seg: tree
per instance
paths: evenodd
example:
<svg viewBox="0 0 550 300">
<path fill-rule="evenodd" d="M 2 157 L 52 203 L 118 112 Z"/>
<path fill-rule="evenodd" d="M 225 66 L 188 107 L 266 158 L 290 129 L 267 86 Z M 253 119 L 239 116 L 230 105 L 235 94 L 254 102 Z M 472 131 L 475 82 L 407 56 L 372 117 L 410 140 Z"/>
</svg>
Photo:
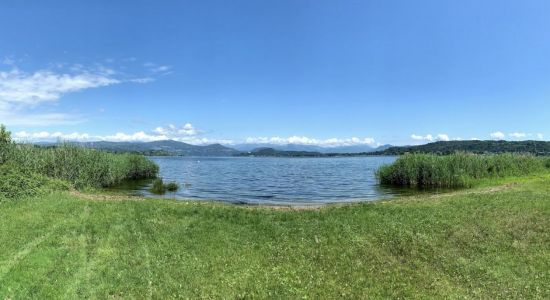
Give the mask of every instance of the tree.
<svg viewBox="0 0 550 300">
<path fill-rule="evenodd" d="M 12 143 L 11 142 L 11 132 L 9 131 L 7 131 L 6 127 L 2 124 L 0 124 L 0 144 L 4 145 Z"/>
<path fill-rule="evenodd" d="M 7 130 L 5 126 L 2 124 L 0 124 L 0 163 L 4 163 L 6 161 L 8 154 L 8 152 L 10 149 L 12 141 L 11 138 L 11 132 Z"/>
</svg>

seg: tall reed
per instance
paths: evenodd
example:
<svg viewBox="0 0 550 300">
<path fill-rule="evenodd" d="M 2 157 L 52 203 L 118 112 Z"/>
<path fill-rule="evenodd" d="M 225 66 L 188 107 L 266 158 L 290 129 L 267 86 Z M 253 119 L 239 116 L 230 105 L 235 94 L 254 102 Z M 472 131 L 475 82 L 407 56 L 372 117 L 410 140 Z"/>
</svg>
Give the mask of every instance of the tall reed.
<svg viewBox="0 0 550 300">
<path fill-rule="evenodd" d="M 41 174 L 48 177 L 67 181 L 78 188 L 89 187 L 105 187 L 114 185 L 126 179 L 155 178 L 158 172 L 158 166 L 144 156 L 135 154 L 115 154 L 68 144 L 61 144 L 57 146 L 48 148 L 27 144 L 11 144 L 8 150 L 5 150 L 6 161 L 24 172 Z"/>
<path fill-rule="evenodd" d="M 417 187 L 470 187 L 477 179 L 526 175 L 550 169 L 550 159 L 537 157 L 531 155 L 513 154 L 479 155 L 459 152 L 454 154 L 441 156 L 428 154 L 407 154 L 400 157 L 392 164 L 381 167 L 377 172 L 377 176 L 382 184 Z"/>
</svg>

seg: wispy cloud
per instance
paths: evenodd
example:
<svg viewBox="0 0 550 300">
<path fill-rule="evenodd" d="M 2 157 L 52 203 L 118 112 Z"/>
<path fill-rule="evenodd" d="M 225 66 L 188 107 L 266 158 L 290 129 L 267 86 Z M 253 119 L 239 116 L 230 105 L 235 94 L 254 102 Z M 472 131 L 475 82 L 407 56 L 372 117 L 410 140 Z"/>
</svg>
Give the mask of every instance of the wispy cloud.
<svg viewBox="0 0 550 300">
<path fill-rule="evenodd" d="M 36 127 L 51 125 L 72 125 L 82 123 L 87 121 L 87 119 L 81 115 L 60 113 L 38 113 L 16 112 L 4 113 L 0 108 L 0 119 L 2 123 L 12 126 L 38 126 Z"/>
<path fill-rule="evenodd" d="M 156 63 L 151 62 L 147 62 L 142 65 L 147 68 L 152 72 L 155 73 L 161 73 L 164 75 L 171 73 L 172 67 L 173 66 L 165 65 L 160 65 Z"/>
<path fill-rule="evenodd" d="M 60 112 L 41 113 L 36 111 L 44 105 L 55 103 L 65 95 L 85 90 L 120 84 L 125 82 L 140 83 L 152 82 L 152 78 L 136 78 L 120 76 L 115 70 L 99 65 L 91 67 L 76 64 L 61 70 L 66 67 L 60 64 L 51 69 L 43 69 L 31 72 L 22 71 L 14 65 L 10 65 L 10 70 L 0 71 L 0 120 L 9 125 L 22 125 L 33 126 L 74 123 L 81 119 L 73 115 Z"/>
<path fill-rule="evenodd" d="M 10 56 L 11 57 L 4 57 L 0 62 L 2 64 L 6 65 L 10 65 L 10 66 L 15 64 L 16 62 L 14 58 Z"/>
<path fill-rule="evenodd" d="M 45 70 L 37 71 L 33 73 L 26 73 L 15 68 L 7 72 L 0 72 L 0 101 L 12 105 L 29 105 L 33 106 L 45 102 L 58 100 L 62 95 L 86 89 L 101 87 L 120 83 L 121 81 L 103 73 L 91 73 L 87 72 L 76 74 L 60 74 Z"/>
</svg>

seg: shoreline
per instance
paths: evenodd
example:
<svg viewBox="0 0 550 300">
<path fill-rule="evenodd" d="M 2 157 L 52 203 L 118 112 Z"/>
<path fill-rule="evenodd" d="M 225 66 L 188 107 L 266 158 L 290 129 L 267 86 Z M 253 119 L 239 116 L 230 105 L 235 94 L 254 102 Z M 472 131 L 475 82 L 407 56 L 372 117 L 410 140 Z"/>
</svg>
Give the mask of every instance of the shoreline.
<svg viewBox="0 0 550 300">
<path fill-rule="evenodd" d="M 422 199 L 436 199 L 455 196 L 478 195 L 503 191 L 512 189 L 521 186 L 521 182 L 530 178 L 536 178 L 537 176 L 503 178 L 492 184 L 486 184 L 476 187 L 450 190 L 446 190 L 442 192 L 424 193 L 405 195 L 398 195 L 386 198 L 371 200 L 364 200 L 335 202 L 319 204 L 262 204 L 236 203 L 228 201 L 211 199 L 202 199 L 184 198 L 178 199 L 174 198 L 152 197 L 128 194 L 123 191 L 109 190 L 100 190 L 89 192 L 84 192 L 73 190 L 67 192 L 72 196 L 85 200 L 100 201 L 165 201 L 175 203 L 222 206 L 263 210 L 290 211 L 311 211 L 337 208 L 358 206 L 370 204 L 379 204 L 399 202 Z M 546 174 L 538 174 L 542 176 Z"/>
</svg>

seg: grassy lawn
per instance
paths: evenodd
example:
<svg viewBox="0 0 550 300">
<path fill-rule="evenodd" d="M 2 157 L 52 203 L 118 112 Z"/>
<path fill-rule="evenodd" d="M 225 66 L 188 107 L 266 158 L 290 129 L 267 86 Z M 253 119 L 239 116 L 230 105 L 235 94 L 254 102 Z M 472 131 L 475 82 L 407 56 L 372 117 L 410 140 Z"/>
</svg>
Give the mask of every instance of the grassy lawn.
<svg viewBox="0 0 550 300">
<path fill-rule="evenodd" d="M 155 200 L 92 200 L 66 193 L 60 193 L 38 198 L 0 203 L 0 298 L 222 298 L 388 298 L 550 298 L 550 175 L 517 180 L 517 184 L 496 188 L 481 187 L 446 195 L 409 197 L 391 201 L 305 211 L 273 210 L 208 203 Z"/>
</svg>

